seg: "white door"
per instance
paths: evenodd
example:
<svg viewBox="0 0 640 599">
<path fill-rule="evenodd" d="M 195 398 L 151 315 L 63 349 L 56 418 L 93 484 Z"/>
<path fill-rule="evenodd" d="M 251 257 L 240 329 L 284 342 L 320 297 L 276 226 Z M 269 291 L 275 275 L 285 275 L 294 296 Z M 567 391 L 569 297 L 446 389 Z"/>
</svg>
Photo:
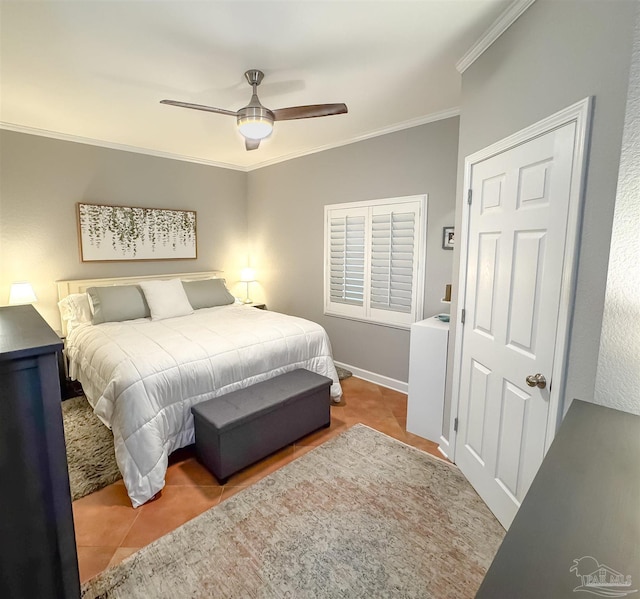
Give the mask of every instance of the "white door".
<svg viewBox="0 0 640 599">
<path fill-rule="evenodd" d="M 462 471 L 503 525 L 508 528 L 540 465 L 555 429 L 552 419 L 556 419 L 558 395 L 550 393 L 561 303 L 563 279 L 569 271 L 565 257 L 577 123 L 573 122 L 472 165 L 470 176 L 472 194 L 467 242 L 465 320 L 462 330 L 458 415 L 455 460 Z"/>
</svg>

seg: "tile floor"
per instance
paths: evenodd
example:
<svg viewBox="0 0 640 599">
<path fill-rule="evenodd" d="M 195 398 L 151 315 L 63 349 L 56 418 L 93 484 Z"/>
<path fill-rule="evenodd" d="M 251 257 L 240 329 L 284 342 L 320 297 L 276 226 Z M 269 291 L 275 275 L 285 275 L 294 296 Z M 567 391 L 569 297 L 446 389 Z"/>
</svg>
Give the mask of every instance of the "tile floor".
<svg viewBox="0 0 640 599">
<path fill-rule="evenodd" d="M 115 564 L 139 549 L 236 493 L 356 423 L 363 423 L 393 437 L 440 457 L 436 444 L 406 432 L 407 395 L 352 377 L 342 381 L 343 397 L 342 403 L 331 407 L 331 427 L 311 434 L 230 478 L 223 487 L 196 459 L 192 448 L 185 448 L 174 453 L 170 458 L 165 487 L 156 499 L 136 509 L 132 508 L 122 480 L 74 502 L 73 509 L 81 581 L 86 581 L 110 565 Z"/>
</svg>

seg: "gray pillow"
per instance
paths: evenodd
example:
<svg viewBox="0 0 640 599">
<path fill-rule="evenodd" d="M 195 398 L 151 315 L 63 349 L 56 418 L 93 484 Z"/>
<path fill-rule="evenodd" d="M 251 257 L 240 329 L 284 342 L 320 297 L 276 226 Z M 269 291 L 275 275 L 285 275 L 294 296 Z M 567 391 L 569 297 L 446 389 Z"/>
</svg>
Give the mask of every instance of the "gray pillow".
<svg viewBox="0 0 640 599">
<path fill-rule="evenodd" d="M 86 290 L 91 302 L 93 310 L 92 324 L 98 324 L 106 322 L 117 322 L 147 317 L 151 316 L 149 307 L 142 291 L 138 285 L 126 285 L 122 286 L 91 287 Z"/>
<path fill-rule="evenodd" d="M 198 309 L 231 304 L 235 302 L 235 299 L 227 289 L 225 285 L 225 279 L 210 279 L 198 281 L 182 281 L 183 286 L 193 309 Z"/>
</svg>

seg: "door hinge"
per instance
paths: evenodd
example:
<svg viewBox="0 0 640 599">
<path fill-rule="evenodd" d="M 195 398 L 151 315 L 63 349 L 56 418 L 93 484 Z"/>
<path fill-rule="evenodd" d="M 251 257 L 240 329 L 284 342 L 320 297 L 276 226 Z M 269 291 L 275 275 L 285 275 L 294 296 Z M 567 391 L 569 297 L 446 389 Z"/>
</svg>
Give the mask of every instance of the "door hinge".
<svg viewBox="0 0 640 599">
<path fill-rule="evenodd" d="M 454 432 L 457 432 L 458 430 L 458 420 L 457 416 L 454 420 Z"/>
<path fill-rule="evenodd" d="M 466 311 L 467 310 L 463 309 L 461 311 L 461 323 L 464 324 L 465 324 L 466 316 Z"/>
<path fill-rule="evenodd" d="M 472 190 L 470 187 L 468 190 L 467 202 L 470 206 L 472 203 Z"/>
</svg>

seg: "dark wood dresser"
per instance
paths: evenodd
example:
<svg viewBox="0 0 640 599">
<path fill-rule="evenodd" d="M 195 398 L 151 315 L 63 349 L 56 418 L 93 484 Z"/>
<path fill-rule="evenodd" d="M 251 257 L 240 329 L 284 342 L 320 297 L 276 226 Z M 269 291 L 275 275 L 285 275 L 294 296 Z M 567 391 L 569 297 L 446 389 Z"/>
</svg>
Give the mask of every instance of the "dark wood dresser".
<svg viewBox="0 0 640 599">
<path fill-rule="evenodd" d="M 477 594 L 475 599 L 573 599 L 601 597 L 640 597 L 640 416 L 580 401 L 574 400 Z"/>
<path fill-rule="evenodd" d="M 80 588 L 61 408 L 61 396 L 58 367 L 58 354 L 62 349 L 62 341 L 31 305 L 0 307 L 0 596 L 4 599 L 75 599 L 80 597 Z"/>
</svg>

